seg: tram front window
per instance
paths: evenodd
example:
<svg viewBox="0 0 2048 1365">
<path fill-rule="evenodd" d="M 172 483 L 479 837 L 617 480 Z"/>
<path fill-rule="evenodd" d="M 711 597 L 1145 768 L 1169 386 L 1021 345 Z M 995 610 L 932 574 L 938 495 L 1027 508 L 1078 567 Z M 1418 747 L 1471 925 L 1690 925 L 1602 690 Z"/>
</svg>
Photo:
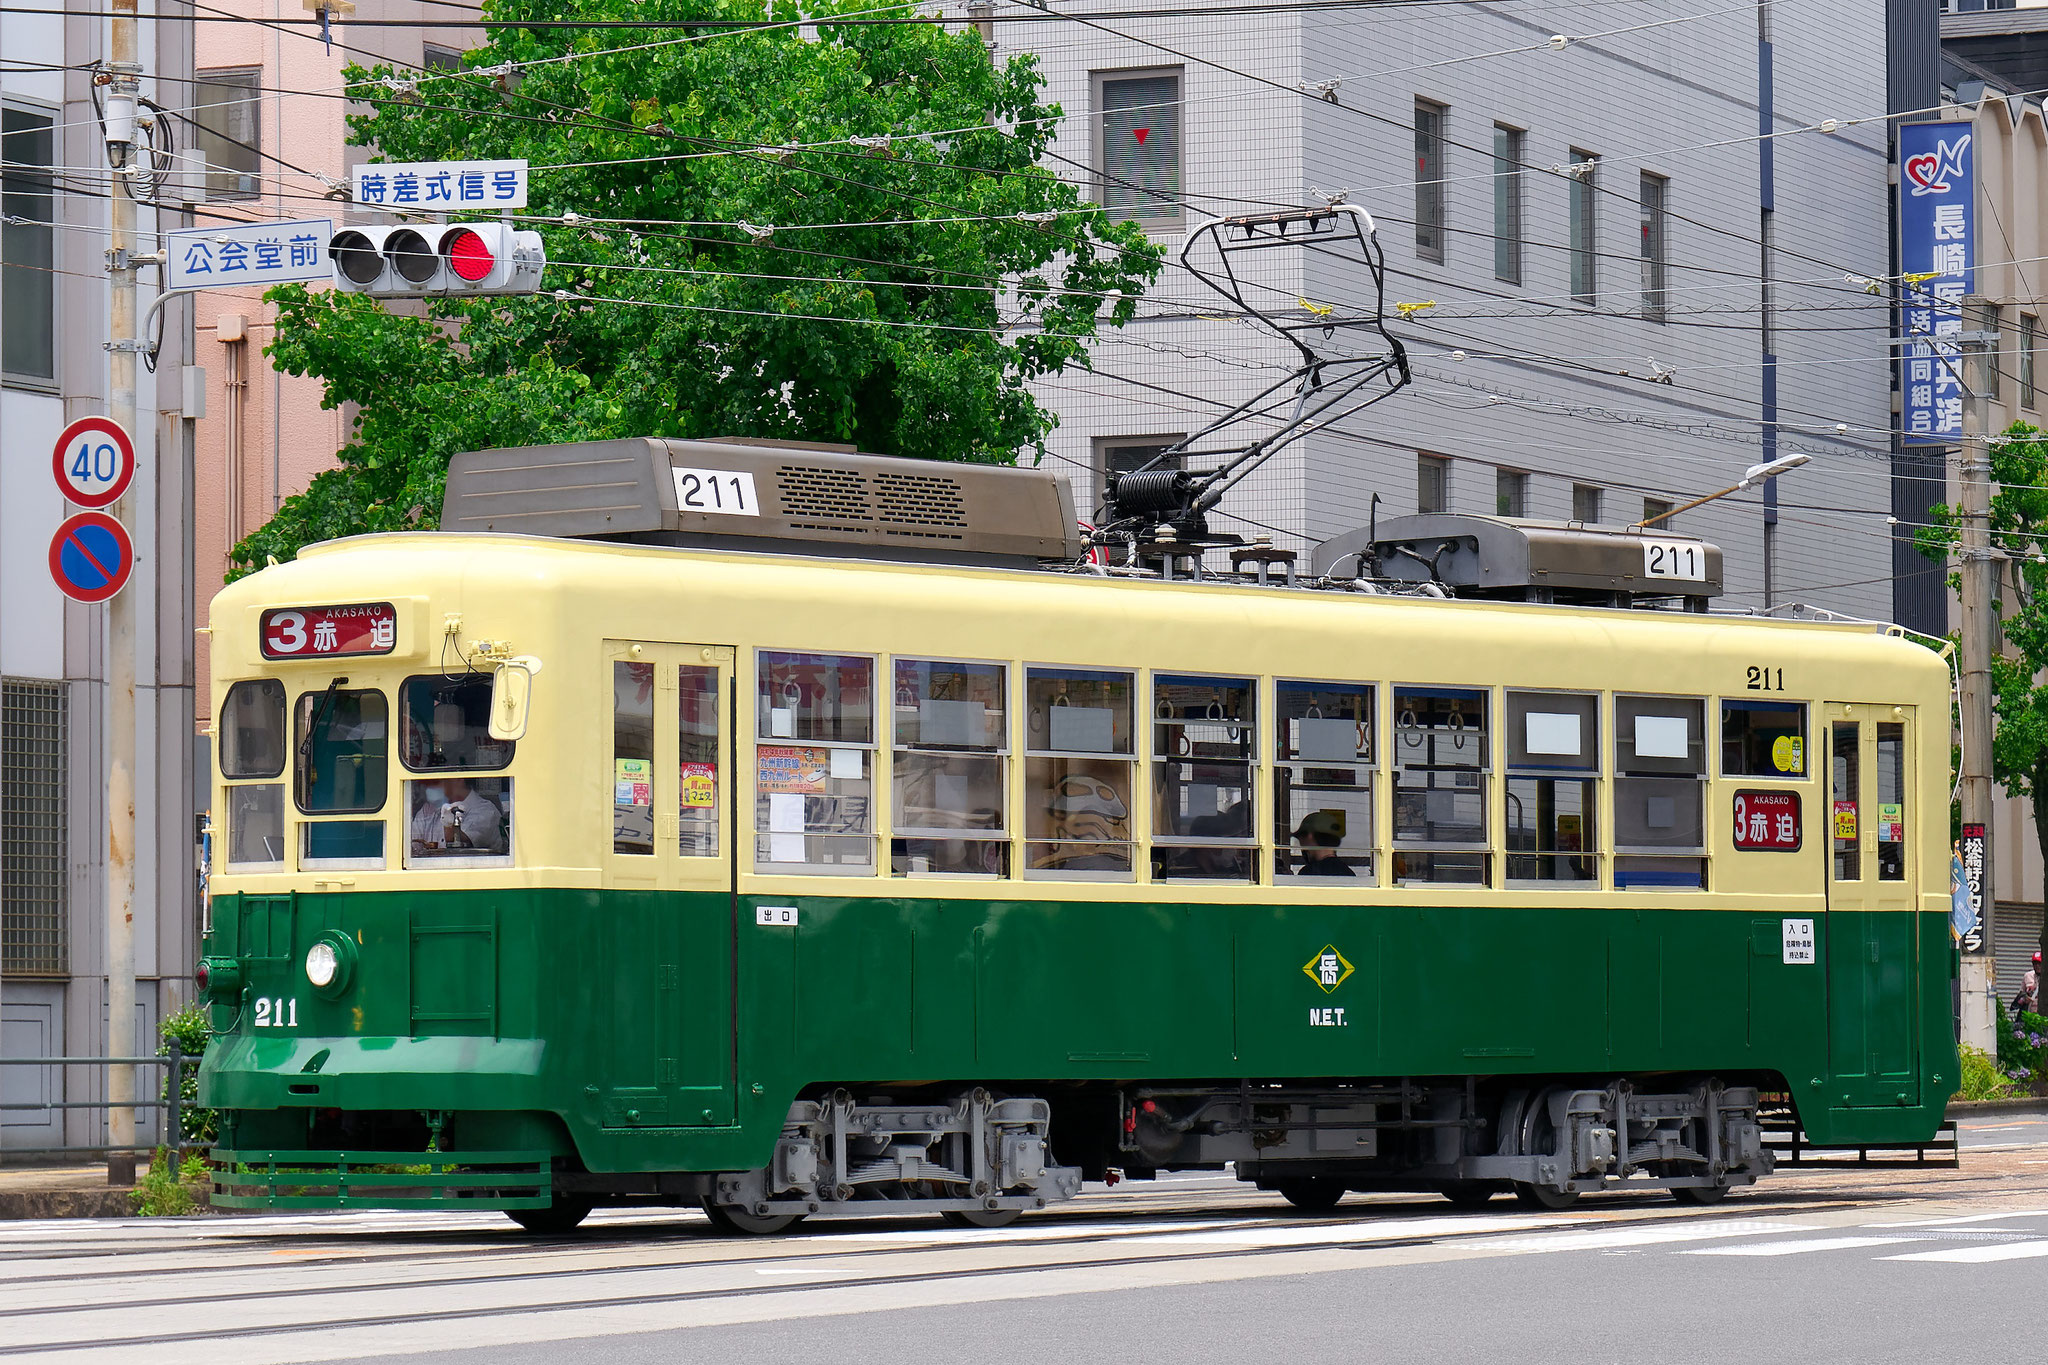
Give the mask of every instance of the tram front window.
<svg viewBox="0 0 2048 1365">
<path fill-rule="evenodd" d="M 383 692 L 372 689 L 347 689 L 338 685 L 347 680 L 338 678 L 328 688 L 299 696 L 295 729 L 297 756 L 294 797 L 303 814 L 372 813 L 383 808 L 386 794 L 389 738 L 388 705 Z"/>
</svg>

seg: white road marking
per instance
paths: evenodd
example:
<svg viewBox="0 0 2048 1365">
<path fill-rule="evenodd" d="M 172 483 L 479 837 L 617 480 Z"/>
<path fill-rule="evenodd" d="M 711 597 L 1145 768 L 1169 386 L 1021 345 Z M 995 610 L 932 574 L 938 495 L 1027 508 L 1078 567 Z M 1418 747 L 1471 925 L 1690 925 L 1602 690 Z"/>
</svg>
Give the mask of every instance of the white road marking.
<svg viewBox="0 0 2048 1365">
<path fill-rule="evenodd" d="M 1536 1237 L 1480 1241 L 1474 1249 L 1488 1252 L 1547 1253 L 1644 1247 L 1674 1242 L 1729 1237 L 1754 1236 L 1822 1230 L 1826 1224 L 1763 1219 L 1748 1219 L 1693 1223 L 1676 1222 L 1666 1227 L 1577 1232 L 1555 1232 Z"/>
<path fill-rule="evenodd" d="M 1905 1221 L 1864 1223 L 1859 1226 L 1874 1229 L 1948 1226 L 1972 1223 L 1990 1222 L 2009 1218 L 2048 1217 L 2048 1208 L 2025 1210 L 2009 1210 L 2000 1212 Z"/>
<path fill-rule="evenodd" d="M 1168 1229 L 1142 1239 L 1145 1245 L 1282 1247 L 1322 1245 L 1365 1240 L 1431 1238 L 1486 1235 L 1579 1223 L 1581 1219 L 1559 1215 L 1488 1216 L 1462 1216 L 1429 1218 L 1379 1219 L 1360 1222 L 1322 1222 L 1306 1224 L 1265 1224 L 1218 1231 L 1190 1232 Z"/>
<path fill-rule="evenodd" d="M 1960 1247 L 1936 1251 L 1906 1254 L 1879 1258 L 1884 1260 L 1975 1264 L 2044 1257 L 2048 1255 L 2048 1241 L 2027 1241 L 2023 1242 Z"/>
<path fill-rule="evenodd" d="M 1767 1257 L 1898 1244 L 1916 1239 L 1905 1237 L 1870 1237 L 1849 1236 L 1841 1237 L 1689 1249 L 1676 1254 L 1703 1256 L 1762 1256 Z"/>
</svg>

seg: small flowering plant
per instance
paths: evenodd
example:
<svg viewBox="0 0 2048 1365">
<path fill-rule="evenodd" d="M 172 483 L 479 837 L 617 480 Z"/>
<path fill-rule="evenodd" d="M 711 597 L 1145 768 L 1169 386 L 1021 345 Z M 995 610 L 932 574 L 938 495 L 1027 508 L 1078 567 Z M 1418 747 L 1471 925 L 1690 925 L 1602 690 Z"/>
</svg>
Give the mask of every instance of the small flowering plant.
<svg viewBox="0 0 2048 1365">
<path fill-rule="evenodd" d="M 2036 1081 L 2048 1068 L 2048 1017 L 2026 1011 L 2016 1019 L 2007 1014 L 2004 1002 L 1998 1002 L 1997 1063 L 1999 1071 L 2028 1089 L 2034 1088 Z"/>
</svg>

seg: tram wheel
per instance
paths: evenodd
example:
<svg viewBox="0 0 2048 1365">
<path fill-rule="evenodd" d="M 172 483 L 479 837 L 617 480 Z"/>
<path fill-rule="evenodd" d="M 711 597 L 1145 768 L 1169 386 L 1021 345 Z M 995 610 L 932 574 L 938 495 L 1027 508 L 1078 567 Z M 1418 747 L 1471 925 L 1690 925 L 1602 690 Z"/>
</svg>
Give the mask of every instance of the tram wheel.
<svg viewBox="0 0 2048 1365">
<path fill-rule="evenodd" d="M 583 1222 L 593 1210 L 594 1202 L 587 1200 L 570 1200 L 557 1196 L 552 1204 L 544 1208 L 506 1209 L 507 1216 L 526 1232 L 545 1235 L 556 1235 L 570 1232 Z"/>
<path fill-rule="evenodd" d="M 1278 1182 L 1275 1188 L 1294 1208 L 1304 1213 L 1323 1214 L 1333 1211 L 1348 1191 L 1344 1182 L 1326 1177 L 1315 1177 Z"/>
<path fill-rule="evenodd" d="M 1524 1206 L 1548 1210 L 1561 1210 L 1575 1205 L 1580 1197 L 1579 1192 L 1562 1190 L 1553 1187 L 1517 1182 L 1514 1187 L 1517 1201 Z"/>
<path fill-rule="evenodd" d="M 804 1214 L 757 1215 L 740 1206 L 719 1205 L 704 1201 L 702 1207 L 715 1230 L 729 1235 L 752 1236 L 765 1236 L 777 1234 L 802 1221 Z"/>
<path fill-rule="evenodd" d="M 1671 1188 L 1669 1192 L 1676 1201 L 1682 1204 L 1702 1206 L 1715 1204 L 1726 1198 L 1733 1188 L 1729 1183 L 1703 1186 L 1684 1186 Z"/>
<path fill-rule="evenodd" d="M 1023 1210 L 1016 1207 L 992 1210 L 942 1210 L 940 1216 L 944 1222 L 954 1227 L 991 1229 L 1006 1227 L 1016 1222 L 1022 1216 Z"/>
<path fill-rule="evenodd" d="M 1464 1209 L 1476 1209 L 1486 1207 L 1502 1189 L 1493 1182 L 1476 1180 L 1462 1180 L 1445 1183 L 1440 1190 L 1444 1197 L 1456 1207 Z"/>
</svg>

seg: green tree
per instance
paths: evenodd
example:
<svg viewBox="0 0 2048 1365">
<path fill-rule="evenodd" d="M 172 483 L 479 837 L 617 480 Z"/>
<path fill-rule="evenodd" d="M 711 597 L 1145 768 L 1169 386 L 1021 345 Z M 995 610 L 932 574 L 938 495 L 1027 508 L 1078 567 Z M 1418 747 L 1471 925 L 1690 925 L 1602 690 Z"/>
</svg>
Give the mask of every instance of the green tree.
<svg viewBox="0 0 2048 1365">
<path fill-rule="evenodd" d="M 1991 443 L 1990 543 L 2001 558 L 2002 591 L 1994 594 L 1993 606 L 2003 643 L 1991 659 L 1994 732 L 1992 752 L 1994 778 L 2010 796 L 2029 801 L 2043 854 L 2048 856 L 2048 687 L 2041 680 L 2048 667 L 2048 547 L 2048 442 L 2037 428 L 2018 422 Z M 1935 524 L 1915 532 L 1921 552 L 1937 562 L 1952 562 L 1960 539 L 1957 509 L 1941 504 L 1930 511 Z M 1960 592 L 1960 574 L 1949 574 L 1950 589 Z"/>
<path fill-rule="evenodd" d="M 831 23 L 831 16 L 906 19 L 909 8 L 877 14 L 868 0 L 814 2 L 802 27 L 764 0 L 491 0 L 486 43 L 452 77 L 349 68 L 371 111 L 350 117 L 351 139 L 391 161 L 527 158 L 534 168 L 529 213 L 546 238 L 550 262 L 542 295 L 388 307 L 358 295 L 279 287 L 277 333 L 267 352 L 283 371 L 322 378 L 327 406 L 355 405 L 354 429 L 337 462 L 235 550 L 235 574 L 334 535 L 435 525 L 448 458 L 463 449 L 624 436 L 753 436 L 840 442 L 907 457 L 1005 463 L 1042 447 L 1055 419 L 1032 399 L 1026 384 L 1082 360 L 1099 327 L 1124 325 L 1163 255 L 1133 224 L 1111 221 L 1043 162 L 1060 117 L 1028 56 L 995 67 L 976 33 L 927 23 Z M 521 29 L 520 20 L 562 18 L 759 21 L 759 29 Z"/>
</svg>

